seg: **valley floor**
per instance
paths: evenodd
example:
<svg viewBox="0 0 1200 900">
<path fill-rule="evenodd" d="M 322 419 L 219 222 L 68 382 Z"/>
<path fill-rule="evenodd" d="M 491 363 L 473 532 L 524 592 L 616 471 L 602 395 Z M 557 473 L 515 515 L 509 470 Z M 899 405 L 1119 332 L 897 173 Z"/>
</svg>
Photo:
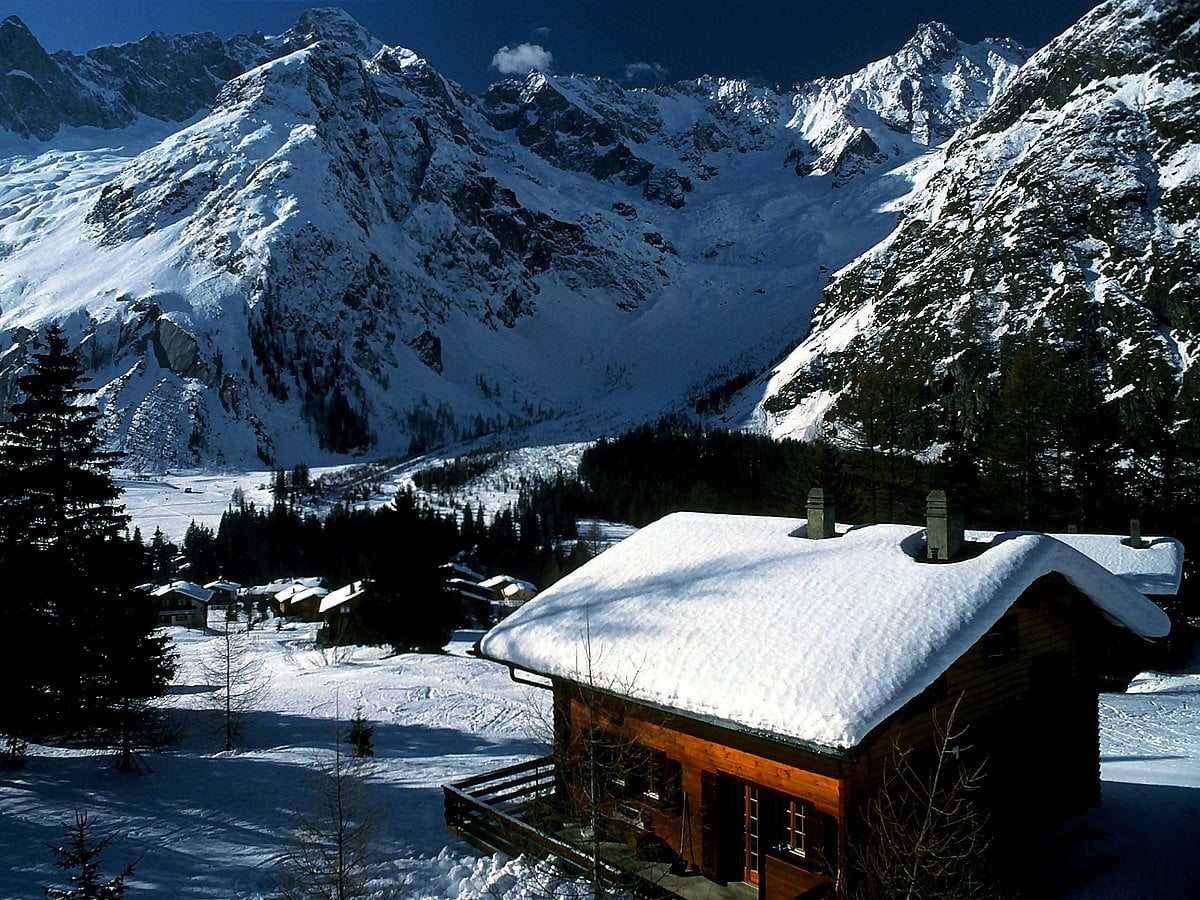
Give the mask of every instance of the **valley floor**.
<svg viewBox="0 0 1200 900">
<path fill-rule="evenodd" d="M 503 668 L 466 655 L 474 634 L 460 634 L 445 654 L 386 657 L 382 651 L 362 647 L 348 653 L 313 649 L 309 625 L 254 631 L 257 650 L 271 676 L 269 695 L 246 729 L 247 750 L 237 753 L 216 752 L 220 745 L 198 661 L 215 634 L 174 629 L 182 666 L 166 704 L 183 737 L 171 750 L 145 757 L 152 771 L 140 776 L 118 774 L 111 754 L 31 745 L 26 769 L 0 772 L 0 898 L 40 897 L 42 885 L 65 885 L 45 844 L 62 842 L 63 824 L 84 809 L 96 820 L 95 836 L 116 835 L 100 866 L 108 875 L 140 857 L 128 897 L 255 899 L 269 895 L 274 859 L 286 845 L 295 808 L 304 807 L 315 758 L 330 751 L 337 714 L 345 721 L 358 708 L 373 724 L 376 755 L 368 797 L 379 813 L 381 867 L 374 884 L 376 897 L 514 899 L 545 895 L 545 879 L 525 861 L 481 856 L 446 834 L 440 784 L 538 755 L 544 750 L 544 694 L 511 682 Z M 1181 674 L 1142 674 L 1125 694 L 1103 694 L 1101 701 L 1104 807 L 1090 814 L 1087 837 L 1047 870 L 1048 895 L 1075 898 L 1190 898 L 1200 880 L 1200 859 L 1195 852 L 1196 822 L 1200 821 L 1200 657 L 1198 653 Z"/>
</svg>

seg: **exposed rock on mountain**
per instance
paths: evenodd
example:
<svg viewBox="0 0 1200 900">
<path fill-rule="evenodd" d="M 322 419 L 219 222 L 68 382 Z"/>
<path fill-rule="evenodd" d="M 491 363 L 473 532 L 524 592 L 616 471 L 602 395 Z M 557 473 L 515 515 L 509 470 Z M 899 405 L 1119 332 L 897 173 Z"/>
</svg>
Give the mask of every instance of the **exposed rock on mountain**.
<svg viewBox="0 0 1200 900">
<path fill-rule="evenodd" d="M 49 55 L 21 21 L 12 15 L 0 23 L 0 56 L 11 68 L 0 84 L 0 126 L 21 136 L 49 140 L 64 126 L 91 126 L 108 129 L 124 127 L 142 116 L 179 123 L 209 108 L 226 82 L 253 67 L 324 39 L 343 42 L 365 57 L 373 55 L 383 46 L 350 17 L 338 9 L 314 9 L 303 13 L 293 28 L 279 37 L 236 36 L 226 41 L 211 33 L 175 35 L 154 32 L 134 43 L 100 47 L 81 55 L 63 51 Z"/>
<path fill-rule="evenodd" d="M 1200 338 L 1200 152 L 1200 4 L 1175 0 L 1129 0 L 1104 4 L 1037 54 L 1016 74 L 984 115 L 950 144 L 944 164 L 887 240 L 836 274 L 825 291 L 809 337 L 775 370 L 759 408 L 762 423 L 778 434 L 810 434 L 838 396 L 831 418 L 852 420 L 843 400 L 861 389 L 875 367 L 914 372 L 908 405 L 917 420 L 908 440 L 915 450 L 947 438 L 948 422 L 976 434 L 1003 371 L 1032 334 L 1054 348 L 1061 365 L 1093 377 L 1129 432 L 1152 436 L 1151 421 L 1169 429 L 1197 421 L 1200 386 L 1195 349 Z"/>
</svg>

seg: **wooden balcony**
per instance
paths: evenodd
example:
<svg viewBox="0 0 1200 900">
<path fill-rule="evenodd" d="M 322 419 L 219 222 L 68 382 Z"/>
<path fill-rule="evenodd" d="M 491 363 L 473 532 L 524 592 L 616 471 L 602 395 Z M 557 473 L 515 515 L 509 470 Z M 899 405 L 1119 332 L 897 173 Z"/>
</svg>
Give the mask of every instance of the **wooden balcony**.
<svg viewBox="0 0 1200 900">
<path fill-rule="evenodd" d="M 542 757 L 530 761 L 443 786 L 446 824 L 452 833 L 485 852 L 501 852 L 514 856 L 525 852 L 540 856 L 555 855 L 570 865 L 578 850 L 536 826 L 553 806 L 555 793 L 554 762 L 553 757 Z M 590 866 L 579 869 L 586 872 Z"/>
<path fill-rule="evenodd" d="M 566 877 L 593 877 L 598 874 L 607 884 L 629 886 L 640 896 L 655 898 L 703 898 L 707 900 L 747 900 L 757 897 L 757 890 L 743 884 L 720 885 L 698 875 L 677 875 L 670 866 L 639 858 L 626 844 L 608 840 L 598 845 L 598 861 L 593 854 L 594 845 L 583 837 L 584 831 L 570 816 L 556 794 L 555 764 L 552 757 L 544 757 L 443 786 L 446 824 L 453 834 L 486 853 L 501 852 L 511 856 L 526 854 L 543 858 L 554 858 Z"/>
</svg>

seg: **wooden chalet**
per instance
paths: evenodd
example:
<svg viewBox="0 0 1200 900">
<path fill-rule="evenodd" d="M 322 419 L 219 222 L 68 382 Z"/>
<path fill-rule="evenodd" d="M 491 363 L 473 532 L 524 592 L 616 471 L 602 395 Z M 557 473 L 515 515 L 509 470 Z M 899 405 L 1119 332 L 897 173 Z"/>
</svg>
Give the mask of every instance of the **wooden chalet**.
<svg viewBox="0 0 1200 900">
<path fill-rule="evenodd" d="M 150 594 L 157 604 L 160 622 L 165 625 L 176 625 L 191 628 L 207 628 L 208 607 L 214 592 L 194 583 L 186 581 L 176 581 L 151 589 Z"/>
<path fill-rule="evenodd" d="M 498 622 L 534 597 L 539 589 L 531 583 L 505 574 L 500 574 L 481 581 L 479 587 L 488 591 L 490 595 L 491 622 Z"/>
<path fill-rule="evenodd" d="M 361 635 L 359 608 L 369 584 L 369 580 L 357 580 L 328 593 L 321 598 L 317 612 L 322 622 L 321 630 L 318 634 L 318 643 L 340 644 L 353 641 Z"/>
<path fill-rule="evenodd" d="M 961 513 L 938 491 L 930 495 L 927 529 L 893 525 L 834 527 L 832 506 L 814 490 L 807 520 L 680 513 L 648 526 L 541 593 L 481 639 L 480 654 L 509 666 L 514 678 L 545 682 L 553 689 L 554 758 L 446 787 L 448 824 L 459 834 L 486 847 L 551 852 L 569 859 L 589 821 L 571 830 L 569 810 L 587 790 L 578 760 L 586 756 L 606 774 L 605 840 L 652 850 L 667 865 L 656 882 L 686 895 L 686 872 L 723 884 L 746 883 L 764 899 L 844 895 L 855 847 L 866 846 L 866 803 L 880 789 L 896 748 L 908 748 L 917 762 L 933 760 L 937 727 L 957 701 L 955 727 L 967 731 L 955 750 L 985 765 L 978 801 L 997 849 L 1025 847 L 1100 802 L 1097 682 L 1108 633 L 1119 627 L 1149 641 L 1166 636 L 1170 621 L 1144 594 L 1178 590 L 1183 548 L 1170 538 L 1131 543 L 1115 536 L 964 532 Z M 568 807 L 565 817 L 534 827 L 524 814 L 533 799 Z"/>
<path fill-rule="evenodd" d="M 293 580 L 272 595 L 277 615 L 295 617 L 306 622 L 318 621 L 320 617 L 319 611 L 322 600 L 330 591 L 323 586 L 323 579 L 316 577 L 308 577 Z"/>
<path fill-rule="evenodd" d="M 204 589 L 212 591 L 212 597 L 209 605 L 226 609 L 232 609 L 237 608 L 238 596 L 241 585 L 224 579 L 218 579 L 204 584 Z"/>
</svg>

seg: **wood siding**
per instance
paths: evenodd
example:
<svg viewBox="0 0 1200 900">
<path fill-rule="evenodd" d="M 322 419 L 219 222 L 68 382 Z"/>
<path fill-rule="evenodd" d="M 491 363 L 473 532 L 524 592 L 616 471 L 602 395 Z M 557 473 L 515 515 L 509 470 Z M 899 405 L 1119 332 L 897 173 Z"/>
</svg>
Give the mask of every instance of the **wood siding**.
<svg viewBox="0 0 1200 900">
<path fill-rule="evenodd" d="M 720 881 L 742 881 L 740 847 L 742 839 L 741 823 L 733 819 L 740 804 L 733 790 L 744 782 L 811 803 L 817 810 L 838 820 L 839 851 L 834 865 L 844 869 L 843 805 L 839 762 L 796 748 L 641 706 L 574 685 L 556 684 L 556 746 L 562 747 L 566 736 L 597 727 L 637 742 L 682 765 L 683 798 L 678 813 L 641 803 L 644 827 L 662 839 L 675 853 L 707 876 Z"/>
<path fill-rule="evenodd" d="M 1005 615 L 1005 627 L 1015 620 L 1016 651 L 1006 658 L 989 658 L 986 639 L 977 643 L 945 672 L 928 694 L 908 704 L 862 743 L 858 762 L 847 771 L 847 798 L 852 807 L 862 803 L 879 784 L 896 747 L 912 748 L 915 754 L 931 754 L 937 735 L 934 719 L 944 724 L 957 699 L 956 729 L 967 728 L 960 745 L 970 761 L 983 763 L 985 780 L 978 803 L 987 813 L 999 846 L 1020 846 L 1099 802 L 1099 753 L 1097 699 L 1098 667 L 1107 628 L 1093 605 L 1060 576 L 1051 573 L 1031 585 Z"/>
<path fill-rule="evenodd" d="M 571 683 L 555 681 L 555 748 L 590 729 L 601 729 L 661 753 L 681 766 L 683 799 L 673 811 L 638 803 L 641 828 L 658 836 L 682 858 L 714 880 L 740 880 L 744 839 L 735 793 L 743 782 L 810 803 L 836 825 L 831 844 L 839 892 L 843 892 L 848 860 L 864 804 L 881 783 L 896 747 L 911 748 L 915 759 L 931 759 L 938 729 L 957 699 L 956 729 L 967 728 L 960 747 L 970 760 L 985 761 L 985 785 L 978 802 L 989 821 L 997 850 L 1027 843 L 1099 801 L 1097 681 L 1107 629 L 1093 605 L 1058 575 L 1047 575 L 1036 582 L 1014 603 L 993 635 L 976 643 L 924 694 L 913 700 L 868 736 L 851 757 L 828 755 L 643 705 Z M 808 878 L 791 858 L 772 861 L 767 854 L 760 893 L 764 897 L 786 896 Z"/>
</svg>

